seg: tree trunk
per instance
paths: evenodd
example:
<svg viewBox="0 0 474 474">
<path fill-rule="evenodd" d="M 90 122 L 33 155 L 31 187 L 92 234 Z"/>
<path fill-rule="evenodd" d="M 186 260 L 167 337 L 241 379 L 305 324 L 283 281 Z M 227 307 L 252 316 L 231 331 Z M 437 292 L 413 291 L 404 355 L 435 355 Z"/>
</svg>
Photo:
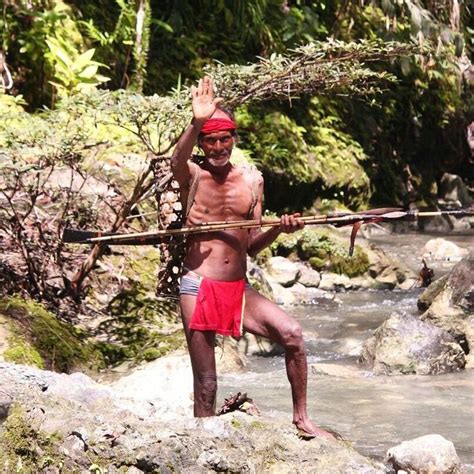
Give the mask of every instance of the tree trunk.
<svg viewBox="0 0 474 474">
<path fill-rule="evenodd" d="M 146 75 L 146 69 L 149 49 L 150 37 L 150 19 L 151 15 L 150 0 L 137 0 L 136 27 L 136 34 L 133 55 L 135 63 L 135 69 L 134 76 L 132 80 L 132 88 L 139 92 L 143 92 L 143 88 Z"/>
</svg>

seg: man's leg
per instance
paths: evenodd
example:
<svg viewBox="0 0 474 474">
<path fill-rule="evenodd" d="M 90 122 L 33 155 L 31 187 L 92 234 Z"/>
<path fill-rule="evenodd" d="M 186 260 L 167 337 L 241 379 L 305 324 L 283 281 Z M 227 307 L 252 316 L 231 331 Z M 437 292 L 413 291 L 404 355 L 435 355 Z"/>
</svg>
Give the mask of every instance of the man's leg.
<svg viewBox="0 0 474 474">
<path fill-rule="evenodd" d="M 244 329 L 253 334 L 267 338 L 280 344 L 284 349 L 287 374 L 291 387 L 293 403 L 293 422 L 297 428 L 306 434 L 330 438 L 334 438 L 331 434 L 316 426 L 309 418 L 307 412 L 307 363 L 301 327 L 296 321 L 275 304 L 251 288 L 245 292 L 246 302 L 244 317 Z"/>
<path fill-rule="evenodd" d="M 201 417 L 214 416 L 216 399 L 217 385 L 215 357 L 215 333 L 211 331 L 197 331 L 189 329 L 189 325 L 196 301 L 196 297 L 191 295 L 181 295 L 180 299 L 181 313 L 189 351 L 193 373 L 194 383 L 194 417 Z"/>
</svg>

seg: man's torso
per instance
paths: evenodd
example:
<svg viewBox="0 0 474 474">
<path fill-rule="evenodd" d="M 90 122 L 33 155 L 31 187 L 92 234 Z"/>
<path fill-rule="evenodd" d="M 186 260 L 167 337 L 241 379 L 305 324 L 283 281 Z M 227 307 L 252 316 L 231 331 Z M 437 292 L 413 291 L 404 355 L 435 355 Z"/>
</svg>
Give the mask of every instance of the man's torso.
<svg viewBox="0 0 474 474">
<path fill-rule="evenodd" d="M 215 176 L 205 169 L 201 168 L 196 192 L 194 198 L 194 202 L 188 214 L 187 225 L 196 225 L 202 223 L 243 220 L 253 217 L 248 214 L 253 208 L 256 197 L 254 189 L 254 175 L 246 168 L 233 166 L 230 172 L 224 177 Z M 247 229 L 229 229 L 224 231 L 219 231 L 191 236 L 188 239 L 185 267 L 207 278 L 223 281 L 231 281 L 246 277 L 246 258 L 249 233 Z"/>
</svg>

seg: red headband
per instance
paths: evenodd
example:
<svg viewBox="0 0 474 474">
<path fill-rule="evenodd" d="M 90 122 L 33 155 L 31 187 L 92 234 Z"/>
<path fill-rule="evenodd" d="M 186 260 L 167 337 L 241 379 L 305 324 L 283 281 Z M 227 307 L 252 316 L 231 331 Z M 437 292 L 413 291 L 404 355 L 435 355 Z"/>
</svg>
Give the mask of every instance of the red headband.
<svg viewBox="0 0 474 474">
<path fill-rule="evenodd" d="M 228 131 L 226 130 L 232 131 L 236 130 L 236 125 L 234 121 L 229 118 L 211 118 L 206 121 L 203 125 L 200 132 L 203 134 L 208 134 L 221 131 Z"/>
</svg>

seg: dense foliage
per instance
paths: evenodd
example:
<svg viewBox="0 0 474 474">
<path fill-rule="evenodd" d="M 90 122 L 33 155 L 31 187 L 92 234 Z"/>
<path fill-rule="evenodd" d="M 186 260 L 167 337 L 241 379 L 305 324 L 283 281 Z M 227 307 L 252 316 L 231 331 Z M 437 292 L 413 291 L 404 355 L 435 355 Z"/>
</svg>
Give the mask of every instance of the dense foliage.
<svg viewBox="0 0 474 474">
<path fill-rule="evenodd" d="M 30 109 L 55 105 L 59 97 L 102 84 L 111 89 L 122 88 L 162 94 L 200 76 L 205 68 L 215 61 L 225 64 L 246 65 L 258 56 L 264 58 L 260 66 L 275 71 L 289 69 L 288 63 L 279 63 L 278 55 L 309 41 L 395 40 L 415 43 L 427 48 L 424 54 L 408 54 L 400 60 L 381 59 L 374 67 L 397 75 L 398 84 L 383 84 L 384 92 L 373 101 L 354 100 L 351 91 L 328 100 L 292 100 L 289 106 L 273 95 L 272 101 L 241 109 L 243 146 L 261 167 L 267 179 L 267 188 L 275 198 L 266 204 L 275 209 L 309 207 L 319 198 L 342 200 L 347 206 L 360 207 L 372 202 L 390 204 L 414 201 L 429 202 L 444 171 L 455 172 L 472 179 L 465 136 L 466 125 L 473 119 L 473 101 L 466 74 L 473 47 L 473 9 L 464 1 L 401 1 L 389 0 L 358 2 L 343 0 L 320 2 L 306 0 L 198 1 L 101 0 L 95 1 L 10 0 L 5 2 L 0 23 L 3 50 L 14 77 L 13 95 L 22 94 Z M 324 60 L 312 68 L 323 77 L 332 73 L 341 80 L 339 65 L 324 61 L 325 42 L 317 46 Z M 301 197 L 299 202 L 287 202 L 284 196 L 295 187 Z M 257 80 L 249 94 L 264 94 L 265 85 Z M 237 80 L 249 74 L 248 69 L 236 66 Z M 264 71 L 251 71 L 255 78 Z M 414 183 L 416 192 L 407 193 Z"/>
<path fill-rule="evenodd" d="M 15 81 L 13 88 L 0 96 L 3 121 L 0 126 L 2 223 L 1 228 L 23 258 L 32 291 L 38 295 L 57 290 L 59 277 L 67 287 L 78 288 L 103 251 L 98 249 L 73 271 L 58 237 L 65 223 L 97 226 L 113 231 L 126 225 L 129 212 L 150 193 L 152 168 L 143 162 L 147 151 L 163 163 L 189 119 L 189 85 L 204 72 L 212 74 L 227 104 L 236 107 L 241 139 L 240 148 L 263 172 L 266 179 L 266 207 L 271 210 L 324 208 L 336 201 L 355 210 L 371 203 L 397 204 L 428 203 L 435 197 L 437 182 L 444 171 L 458 172 L 469 179 L 468 152 L 464 136 L 466 124 L 472 119 L 472 102 L 466 73 L 472 48 L 472 19 L 468 5 L 462 2 L 414 1 L 329 2 L 265 0 L 242 1 L 152 2 L 145 0 L 54 1 L 48 0 L 10 0 L 4 3 L 1 20 L 3 55 Z M 86 190 L 88 181 L 105 190 L 96 196 Z M 138 168 L 125 158 L 131 153 L 141 153 Z M 50 271 L 57 266 L 56 277 Z"/>
</svg>

